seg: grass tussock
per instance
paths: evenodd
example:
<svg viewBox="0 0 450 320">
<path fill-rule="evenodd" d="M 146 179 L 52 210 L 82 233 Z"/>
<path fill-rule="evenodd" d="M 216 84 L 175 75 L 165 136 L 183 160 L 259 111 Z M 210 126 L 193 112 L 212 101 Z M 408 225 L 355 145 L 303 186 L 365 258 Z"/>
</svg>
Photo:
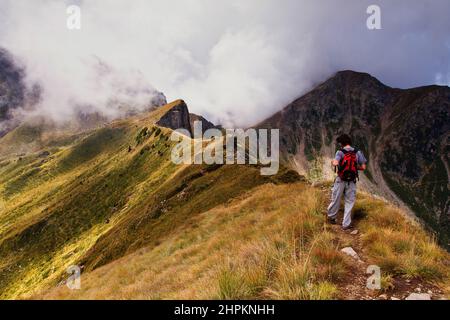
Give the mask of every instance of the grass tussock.
<svg viewBox="0 0 450 320">
<path fill-rule="evenodd" d="M 383 292 L 387 292 L 395 289 L 394 279 L 392 275 L 388 273 L 385 273 L 381 275 L 380 283 L 381 289 Z"/>
<path fill-rule="evenodd" d="M 345 271 L 347 267 L 342 256 L 334 246 L 334 236 L 323 229 L 323 220 L 320 209 L 322 200 L 320 195 L 316 193 L 313 197 L 307 198 L 293 199 L 293 215 L 284 219 L 281 216 L 278 225 L 279 231 L 259 242 L 246 247 L 240 256 L 220 271 L 218 279 L 218 297 L 222 299 L 309 299 L 331 299 L 335 297 L 338 291 L 336 285 L 331 281 L 336 281 L 341 273 Z"/>
<path fill-rule="evenodd" d="M 363 233 L 362 240 L 365 248 L 373 263 L 379 265 L 382 271 L 387 274 L 430 281 L 436 281 L 443 282 L 448 281 L 450 275 L 449 272 L 450 262 L 448 253 L 441 249 L 434 239 L 418 225 L 405 216 L 400 210 L 382 201 L 372 199 L 367 195 L 363 195 L 357 203 L 355 210 L 363 212 L 364 218 L 359 221 L 359 227 Z M 387 284 L 390 280 L 386 278 Z"/>
</svg>

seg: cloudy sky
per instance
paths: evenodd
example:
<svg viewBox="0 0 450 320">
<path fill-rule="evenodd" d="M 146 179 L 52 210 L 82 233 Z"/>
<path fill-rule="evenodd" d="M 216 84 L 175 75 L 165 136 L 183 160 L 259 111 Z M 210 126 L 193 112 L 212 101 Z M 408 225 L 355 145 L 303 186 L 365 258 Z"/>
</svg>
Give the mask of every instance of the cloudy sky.
<svg viewBox="0 0 450 320">
<path fill-rule="evenodd" d="M 450 0 L 310 0 L 178 0 L 108 0 L 71 1 L 45 0 L 0 0 L 0 45 L 11 51 L 26 68 L 29 82 L 39 81 L 44 89 L 44 99 L 39 107 L 39 111 L 59 119 L 70 115 L 74 105 L 87 105 L 107 113 L 106 100 L 121 91 L 117 87 L 136 87 L 139 92 L 147 92 L 144 88 L 155 88 L 163 92 L 169 100 L 183 98 L 193 112 L 204 114 L 211 119 L 226 125 L 247 126 L 262 120 L 331 75 L 338 70 L 351 69 L 370 73 L 391 86 L 404 88 L 436 83 L 448 85 L 450 81 Z M 81 6 L 81 30 L 70 30 L 66 27 L 67 7 L 72 4 Z M 369 30 L 366 25 L 368 5 L 377 4 L 381 9 L 381 30 Z M 148 99 L 145 94 L 135 99 Z M 106 68 L 108 76 L 102 78 Z"/>
</svg>

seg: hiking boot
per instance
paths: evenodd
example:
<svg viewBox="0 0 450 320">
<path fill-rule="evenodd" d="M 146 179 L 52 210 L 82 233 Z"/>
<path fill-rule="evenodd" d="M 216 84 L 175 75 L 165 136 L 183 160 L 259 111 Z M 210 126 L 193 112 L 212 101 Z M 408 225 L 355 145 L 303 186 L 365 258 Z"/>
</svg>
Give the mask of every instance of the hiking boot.
<svg viewBox="0 0 450 320">
<path fill-rule="evenodd" d="M 343 225 L 342 230 L 345 231 L 352 229 L 353 227 L 354 226 L 350 225 L 345 227 Z"/>
<path fill-rule="evenodd" d="M 329 218 L 328 216 L 328 221 L 329 223 L 334 225 L 334 224 L 338 223 L 337 222 L 336 218 Z"/>
</svg>

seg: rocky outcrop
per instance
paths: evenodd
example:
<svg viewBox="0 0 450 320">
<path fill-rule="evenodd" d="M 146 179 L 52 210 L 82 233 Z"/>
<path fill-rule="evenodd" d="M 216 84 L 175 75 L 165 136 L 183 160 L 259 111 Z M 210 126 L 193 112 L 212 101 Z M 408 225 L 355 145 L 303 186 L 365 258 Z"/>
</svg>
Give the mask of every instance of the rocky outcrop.
<svg viewBox="0 0 450 320">
<path fill-rule="evenodd" d="M 429 86 L 404 90 L 390 88 L 368 74 L 349 71 L 341 71 L 334 76 L 257 126 L 261 128 L 280 128 L 280 148 L 283 160 L 303 173 L 319 171 L 325 176 L 328 160 L 336 152 L 335 138 L 341 133 L 350 133 L 357 147 L 361 149 L 369 160 L 369 166 L 363 182 L 375 192 L 394 201 L 406 204 L 411 210 L 439 234 L 441 243 L 449 248 L 450 234 L 450 194 L 448 184 L 450 173 L 450 88 L 445 86 Z"/>
<path fill-rule="evenodd" d="M 168 109 L 161 117 L 156 123 L 157 125 L 175 130 L 178 129 L 187 129 L 192 137 L 191 125 L 189 113 L 188 108 L 186 104 L 183 100 L 178 100 L 168 105 Z"/>
<path fill-rule="evenodd" d="M 211 122 L 206 119 L 202 116 L 192 113 L 190 113 L 190 118 L 191 132 L 194 132 L 194 124 L 196 121 L 200 121 L 202 125 L 202 133 L 209 129 L 218 128 L 217 126 L 216 126 Z"/>
</svg>

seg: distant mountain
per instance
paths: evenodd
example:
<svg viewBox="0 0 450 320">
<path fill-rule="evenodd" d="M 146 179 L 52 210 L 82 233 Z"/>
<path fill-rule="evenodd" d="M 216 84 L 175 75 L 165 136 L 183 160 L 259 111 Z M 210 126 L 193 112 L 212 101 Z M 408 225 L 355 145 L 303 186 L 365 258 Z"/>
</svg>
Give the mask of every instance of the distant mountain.
<svg viewBox="0 0 450 320">
<path fill-rule="evenodd" d="M 429 86 L 403 90 L 388 87 L 369 74 L 350 71 L 342 71 L 293 102 L 257 126 L 263 128 L 280 128 L 280 146 L 284 160 L 288 165 L 309 176 L 331 176 L 329 161 L 336 151 L 335 138 L 341 133 L 350 133 L 354 139 L 354 144 L 362 150 L 369 160 L 369 166 L 362 183 L 368 188 L 393 200 L 401 200 L 437 233 L 443 245 L 449 246 L 450 236 L 450 195 L 449 188 L 450 166 L 450 88 L 445 86 Z"/>
<path fill-rule="evenodd" d="M 12 110 L 22 105 L 23 105 L 26 95 L 26 88 L 24 84 L 24 70 L 15 64 L 11 55 L 4 49 L 0 48 L 0 137 L 7 131 L 7 126 L 6 121 L 10 119 Z"/>
</svg>

